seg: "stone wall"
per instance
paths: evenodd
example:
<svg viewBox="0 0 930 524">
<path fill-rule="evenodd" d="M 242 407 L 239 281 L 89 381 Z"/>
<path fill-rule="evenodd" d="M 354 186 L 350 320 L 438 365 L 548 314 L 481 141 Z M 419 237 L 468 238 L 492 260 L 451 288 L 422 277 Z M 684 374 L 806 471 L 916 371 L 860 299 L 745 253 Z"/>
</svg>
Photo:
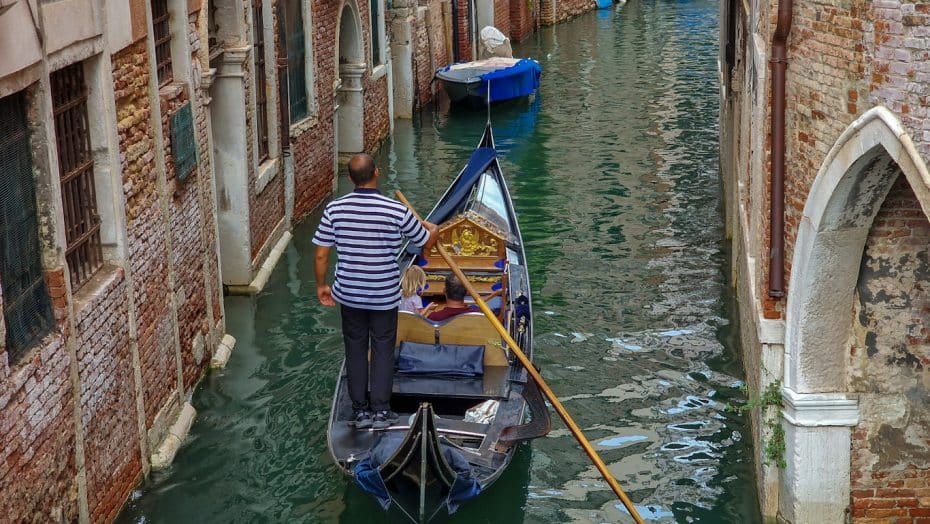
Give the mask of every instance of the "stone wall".
<svg viewBox="0 0 930 524">
<path fill-rule="evenodd" d="M 930 243 L 930 226 L 913 191 L 903 176 L 900 176 L 882 205 L 870 231 L 861 266 L 857 291 L 855 331 L 850 346 L 850 389 L 859 394 L 860 418 L 852 437 L 851 514 L 854 522 L 867 522 L 871 519 L 884 518 L 930 517 L 930 417 L 925 400 L 930 394 L 930 350 L 926 342 L 930 334 L 930 263 L 927 256 Z"/>
</svg>

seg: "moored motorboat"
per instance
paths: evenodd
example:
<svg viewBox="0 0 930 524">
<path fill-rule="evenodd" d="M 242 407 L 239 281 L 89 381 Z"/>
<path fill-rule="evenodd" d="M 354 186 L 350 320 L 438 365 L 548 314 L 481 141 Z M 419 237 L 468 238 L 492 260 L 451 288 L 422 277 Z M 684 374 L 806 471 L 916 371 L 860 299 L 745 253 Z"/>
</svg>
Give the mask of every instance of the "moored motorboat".
<svg viewBox="0 0 930 524">
<path fill-rule="evenodd" d="M 477 106 L 528 96 L 537 90 L 540 84 L 541 66 L 536 60 L 528 58 L 491 57 L 485 59 L 450 65 L 438 70 L 435 75 L 441 82 L 452 103 L 464 103 Z"/>
<path fill-rule="evenodd" d="M 483 313 L 464 313 L 443 322 L 433 322 L 417 315 L 401 312 L 398 319 L 397 360 L 391 404 L 398 416 L 397 423 L 384 430 L 359 430 L 351 425 L 352 410 L 344 367 L 337 383 L 329 424 L 328 443 L 335 462 L 387 508 L 393 506 L 416 521 L 427 521 L 443 512 L 454 512 L 459 504 L 478 496 L 499 478 L 511 461 L 517 443 L 545 435 L 551 426 L 548 411 L 539 390 Z M 497 316 L 529 359 L 533 356 L 532 305 L 526 259 L 518 223 L 498 159 L 490 124 L 470 159 L 426 219 L 440 226 L 439 242 L 486 301 L 494 307 Z M 425 270 L 429 284 L 423 298 L 442 302 L 445 275 L 452 269 L 435 250 L 420 254 L 406 251 L 398 258 L 401 269 L 415 263 Z"/>
</svg>

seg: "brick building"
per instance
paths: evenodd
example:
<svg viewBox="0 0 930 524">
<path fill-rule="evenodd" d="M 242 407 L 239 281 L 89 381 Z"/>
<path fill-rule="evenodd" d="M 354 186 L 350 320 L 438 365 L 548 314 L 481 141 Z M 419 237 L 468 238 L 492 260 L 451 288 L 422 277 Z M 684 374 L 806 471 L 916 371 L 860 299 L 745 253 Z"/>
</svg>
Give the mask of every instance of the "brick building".
<svg viewBox="0 0 930 524">
<path fill-rule="evenodd" d="M 728 230 L 733 240 L 733 269 L 738 288 L 748 382 L 754 392 L 774 383 L 781 386 L 782 403 L 753 418 L 763 513 L 790 522 L 927 522 L 930 515 L 930 357 L 930 222 L 930 177 L 926 166 L 930 153 L 930 5 L 894 0 L 721 2 L 721 165 L 727 199 Z M 770 456 L 766 466 L 762 449 L 768 447 Z"/>
<path fill-rule="evenodd" d="M 178 419 L 195 384 L 225 332 L 216 242 L 215 194 L 206 92 L 196 72 L 205 49 L 198 27 L 200 3 L 177 0 L 118 2 L 87 0 L 37 2 L 7 0 L 0 4 L 0 283 L 3 308 L 0 345 L 0 513 L 14 521 L 111 521 Z"/>
</svg>

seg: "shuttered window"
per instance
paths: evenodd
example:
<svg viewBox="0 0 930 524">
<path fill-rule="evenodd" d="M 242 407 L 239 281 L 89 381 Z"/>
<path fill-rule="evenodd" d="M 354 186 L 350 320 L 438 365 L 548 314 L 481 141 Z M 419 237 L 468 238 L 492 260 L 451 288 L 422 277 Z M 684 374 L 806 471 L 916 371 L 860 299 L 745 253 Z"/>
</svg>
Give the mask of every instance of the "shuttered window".
<svg viewBox="0 0 930 524">
<path fill-rule="evenodd" d="M 287 0 L 287 9 L 285 17 L 286 23 L 288 75 L 290 111 L 291 120 L 296 122 L 307 117 L 309 113 L 306 79 L 306 54 L 302 6 L 302 0 Z"/>
<path fill-rule="evenodd" d="M 156 59 L 157 78 L 160 86 L 167 84 L 172 80 L 173 74 L 171 58 L 170 42 L 171 38 L 169 23 L 168 0 L 151 0 L 152 12 L 154 43 Z"/>
<path fill-rule="evenodd" d="M 265 42 L 263 16 L 263 0 L 253 0 L 252 6 L 253 16 L 253 48 L 256 101 L 256 112 L 258 143 L 258 151 L 259 163 L 269 158 L 269 137 L 267 89 L 267 80 L 265 66 Z"/>
<path fill-rule="evenodd" d="M 3 182 L 0 192 L 0 281 L 6 333 L 6 347 L 10 364 L 17 362 L 29 348 L 49 332 L 53 324 L 52 308 L 40 261 L 36 199 L 29 140 L 24 108 L 25 100 L 22 93 L 0 98 L 0 178 Z"/>
<path fill-rule="evenodd" d="M 60 183 L 67 244 L 66 257 L 74 290 L 79 289 L 103 264 L 100 234 L 100 219 L 97 208 L 93 157 L 91 146 L 87 107 L 87 92 L 82 63 L 76 63 L 53 73 L 50 78 L 59 166 Z"/>
</svg>

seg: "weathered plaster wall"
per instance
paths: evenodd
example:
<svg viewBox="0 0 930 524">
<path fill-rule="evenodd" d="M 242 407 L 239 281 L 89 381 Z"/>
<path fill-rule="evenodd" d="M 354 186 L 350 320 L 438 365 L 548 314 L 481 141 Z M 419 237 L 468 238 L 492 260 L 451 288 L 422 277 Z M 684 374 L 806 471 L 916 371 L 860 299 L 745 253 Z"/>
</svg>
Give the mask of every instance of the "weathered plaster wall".
<svg viewBox="0 0 930 524">
<path fill-rule="evenodd" d="M 930 395 L 930 346 L 927 342 L 930 330 L 930 225 L 913 191 L 903 176 L 899 177 L 883 204 L 870 230 L 863 256 L 856 293 L 854 331 L 849 350 L 849 389 L 859 394 L 860 420 L 853 433 L 851 478 L 852 496 L 850 511 L 853 522 L 866 522 L 874 518 L 914 518 L 930 516 L 930 413 L 926 400 Z"/>
</svg>

